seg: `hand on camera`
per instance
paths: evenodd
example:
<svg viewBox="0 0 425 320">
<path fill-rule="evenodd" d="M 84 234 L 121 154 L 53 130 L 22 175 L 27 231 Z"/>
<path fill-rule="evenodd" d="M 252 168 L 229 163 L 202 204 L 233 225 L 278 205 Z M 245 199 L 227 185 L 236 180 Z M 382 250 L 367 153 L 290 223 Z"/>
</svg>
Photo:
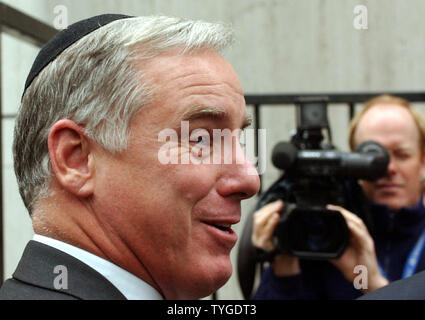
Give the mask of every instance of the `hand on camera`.
<svg viewBox="0 0 425 320">
<path fill-rule="evenodd" d="M 388 280 L 384 278 L 380 272 L 375 252 L 374 242 L 367 229 L 363 221 L 356 215 L 341 207 L 333 205 L 328 205 L 326 209 L 338 211 L 344 216 L 350 233 L 349 245 L 341 257 L 337 259 L 330 260 L 330 262 L 337 267 L 348 281 L 353 282 L 357 275 L 354 271 L 354 268 L 359 265 L 366 266 L 368 273 L 368 288 L 362 291 L 365 293 L 373 291 L 388 284 Z"/>
<path fill-rule="evenodd" d="M 279 212 L 283 209 L 284 203 L 280 200 L 270 203 L 254 213 L 253 220 L 253 225 L 252 242 L 255 247 L 271 252 L 276 248 L 273 242 L 273 235 L 279 220 Z M 299 264 L 299 258 L 283 254 L 277 254 L 274 258 L 272 265 L 275 276 L 290 276 L 299 274 L 301 272 Z"/>
</svg>

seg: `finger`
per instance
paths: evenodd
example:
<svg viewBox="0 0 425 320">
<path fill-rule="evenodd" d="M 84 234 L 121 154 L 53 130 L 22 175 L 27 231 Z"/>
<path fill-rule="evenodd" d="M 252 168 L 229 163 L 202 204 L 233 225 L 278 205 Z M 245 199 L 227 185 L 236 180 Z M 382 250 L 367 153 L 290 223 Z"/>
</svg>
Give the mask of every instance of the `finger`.
<svg viewBox="0 0 425 320">
<path fill-rule="evenodd" d="M 331 210 L 335 210 L 340 212 L 346 220 L 347 225 L 350 232 L 350 241 L 352 246 L 359 248 L 364 248 L 371 249 L 373 246 L 373 241 L 367 228 L 362 219 L 345 209 L 339 206 L 332 205 L 328 205 L 327 208 Z"/>
<path fill-rule="evenodd" d="M 283 203 L 282 199 L 277 201 L 273 202 L 266 205 L 262 208 L 256 212 L 254 214 L 254 224 L 255 224 L 259 227 L 263 227 L 267 222 L 273 214 L 281 211 L 283 207 Z"/>
<path fill-rule="evenodd" d="M 264 228 L 264 236 L 271 239 L 273 235 L 279 220 L 279 215 L 278 213 L 274 213 L 270 218 Z"/>
<path fill-rule="evenodd" d="M 327 209 L 332 210 L 338 211 L 343 215 L 346 220 L 346 221 L 350 221 L 358 226 L 362 228 L 366 228 L 366 226 L 364 224 L 363 220 L 353 213 L 352 213 L 344 208 L 339 206 L 333 205 L 327 205 Z"/>
<path fill-rule="evenodd" d="M 347 225 L 350 232 L 350 241 L 351 245 L 360 248 L 372 249 L 373 247 L 373 240 L 370 235 L 366 228 L 364 228 L 355 223 L 351 221 L 347 221 Z"/>
<path fill-rule="evenodd" d="M 266 239 L 271 238 L 271 237 L 278 222 L 279 218 L 279 214 L 275 212 L 274 212 L 266 222 L 267 223 L 261 224 L 254 224 L 253 233 L 257 239 Z"/>
<path fill-rule="evenodd" d="M 254 228 L 254 231 L 252 235 L 251 240 L 254 246 L 265 250 L 270 251 L 274 249 L 273 238 L 273 234 L 277 224 L 279 220 L 279 215 L 278 213 L 274 213 L 270 218 L 265 226 L 261 228 Z"/>
</svg>

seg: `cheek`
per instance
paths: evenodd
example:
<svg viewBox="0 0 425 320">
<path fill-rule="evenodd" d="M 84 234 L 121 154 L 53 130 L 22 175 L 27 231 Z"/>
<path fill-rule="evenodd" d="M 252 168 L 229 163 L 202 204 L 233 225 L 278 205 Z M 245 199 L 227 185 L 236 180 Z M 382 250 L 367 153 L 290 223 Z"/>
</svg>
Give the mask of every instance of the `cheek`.
<svg viewBox="0 0 425 320">
<path fill-rule="evenodd" d="M 416 161 L 410 161 L 400 165 L 399 169 L 399 173 L 402 177 L 407 188 L 409 192 L 413 192 L 416 193 L 418 188 L 421 184 L 421 180 L 422 176 L 423 173 L 421 164 Z"/>
<path fill-rule="evenodd" d="M 417 194 L 421 193 L 422 189 L 421 177 L 420 172 L 416 171 L 405 175 L 406 186 L 406 191 L 408 196 L 415 198 Z"/>
<path fill-rule="evenodd" d="M 401 165 L 400 168 L 401 173 L 405 178 L 408 181 L 412 181 L 410 180 L 416 181 L 420 181 L 422 172 L 422 168 L 421 164 L 416 161 L 410 161 L 412 162 L 407 162 Z"/>
<path fill-rule="evenodd" d="M 365 181 L 361 181 L 360 184 L 364 193 L 366 196 L 367 197 L 372 200 L 371 198 L 373 197 L 375 189 L 374 184 L 370 182 Z"/>
<path fill-rule="evenodd" d="M 133 212 L 136 222 L 139 218 L 139 225 L 142 225 L 140 234 L 151 239 L 156 239 L 155 247 L 159 248 L 164 247 L 168 254 L 175 250 L 181 251 L 188 243 L 189 239 L 193 237 L 194 225 L 198 221 L 197 210 L 198 204 L 208 197 L 214 191 L 215 181 L 215 173 L 208 168 L 201 168 L 201 166 L 183 165 L 165 165 L 156 168 L 157 171 L 153 173 L 143 192 L 139 197 L 133 198 L 131 202 L 139 207 L 140 212 Z"/>
<path fill-rule="evenodd" d="M 185 165 L 177 165 L 173 175 L 169 177 L 171 182 L 170 188 L 176 191 L 181 198 L 193 204 L 199 201 L 210 193 L 214 191 L 216 183 L 218 179 L 218 173 L 214 165 L 205 165 L 207 164 L 199 165 Z"/>
</svg>

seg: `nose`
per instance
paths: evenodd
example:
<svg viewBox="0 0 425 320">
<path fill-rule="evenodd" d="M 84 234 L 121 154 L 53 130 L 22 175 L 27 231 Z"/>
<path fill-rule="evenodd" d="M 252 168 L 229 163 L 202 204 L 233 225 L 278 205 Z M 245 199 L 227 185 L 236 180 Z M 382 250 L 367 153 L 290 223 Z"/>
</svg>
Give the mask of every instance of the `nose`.
<svg viewBox="0 0 425 320">
<path fill-rule="evenodd" d="M 217 186 L 217 190 L 220 195 L 224 197 L 234 197 L 240 200 L 248 199 L 257 194 L 260 188 L 260 181 L 258 173 L 255 167 L 247 159 L 240 146 L 236 146 L 237 150 L 235 155 L 231 164 L 222 164 L 223 174 Z"/>
<path fill-rule="evenodd" d="M 393 156 L 390 156 L 390 160 L 387 168 L 387 172 L 386 174 L 387 176 L 391 176 L 395 174 L 397 169 L 397 164 Z"/>
</svg>

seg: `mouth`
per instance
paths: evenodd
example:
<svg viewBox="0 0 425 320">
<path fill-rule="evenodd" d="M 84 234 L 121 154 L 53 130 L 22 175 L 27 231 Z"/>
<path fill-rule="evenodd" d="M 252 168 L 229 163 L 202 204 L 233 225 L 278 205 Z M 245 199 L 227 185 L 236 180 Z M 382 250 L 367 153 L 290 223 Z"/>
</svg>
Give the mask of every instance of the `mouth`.
<svg viewBox="0 0 425 320">
<path fill-rule="evenodd" d="M 401 185 L 397 184 L 380 184 L 376 186 L 376 191 L 378 192 L 382 195 L 393 196 L 401 190 L 402 190 L 403 187 Z"/>
<path fill-rule="evenodd" d="M 202 221 L 202 223 L 206 228 L 207 233 L 214 239 L 215 243 L 218 243 L 220 247 L 223 247 L 229 250 L 233 248 L 237 241 L 238 237 L 231 226 L 238 222 L 231 222 L 233 223 L 228 222 L 210 221 Z"/>
<path fill-rule="evenodd" d="M 230 233 L 234 231 L 231 228 L 232 224 L 228 223 L 218 223 L 204 222 L 204 223 L 216 228 L 222 231 L 230 234 Z"/>
<path fill-rule="evenodd" d="M 403 187 L 399 184 L 386 183 L 384 184 L 378 184 L 377 187 L 379 189 L 390 189 L 399 188 Z"/>
</svg>

